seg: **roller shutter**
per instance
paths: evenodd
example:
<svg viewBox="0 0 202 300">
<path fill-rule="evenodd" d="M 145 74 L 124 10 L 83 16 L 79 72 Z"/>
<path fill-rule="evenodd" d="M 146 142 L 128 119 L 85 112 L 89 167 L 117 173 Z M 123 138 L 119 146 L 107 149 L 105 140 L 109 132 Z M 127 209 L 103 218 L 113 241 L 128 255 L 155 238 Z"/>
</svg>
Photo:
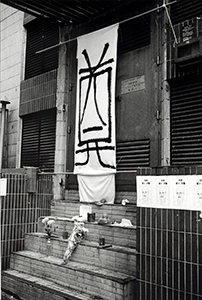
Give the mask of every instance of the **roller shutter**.
<svg viewBox="0 0 202 300">
<path fill-rule="evenodd" d="M 200 0 L 191 0 L 193 1 L 187 0 L 179 0 L 177 1 L 171 5 L 171 19 L 173 24 L 176 24 L 181 22 L 198 16 L 199 17 L 202 13 L 202 1 Z"/>
<path fill-rule="evenodd" d="M 150 22 L 150 16 L 144 16 L 146 17 L 142 17 L 135 19 L 131 20 L 122 24 L 121 23 L 119 28 L 118 47 L 118 55 L 120 55 L 142 47 L 144 47 L 150 44 L 150 27 L 151 29 Z"/>
<path fill-rule="evenodd" d="M 171 163 L 175 165 L 202 164 L 202 84 L 201 80 L 193 82 L 189 82 L 185 79 L 184 82 L 181 81 L 172 86 L 171 91 Z"/>
<path fill-rule="evenodd" d="M 38 167 L 46 171 L 53 171 L 54 169 L 55 142 L 56 117 L 55 109 L 46 111 L 34 114 L 28 115 L 23 118 L 23 128 L 22 147 L 21 166 L 29 166 Z"/>
<path fill-rule="evenodd" d="M 25 70 L 25 79 L 27 79 L 58 68 L 58 48 L 54 48 L 50 50 L 37 54 L 36 52 L 59 43 L 58 24 L 52 23 L 48 20 L 44 19 L 36 19 L 26 25 L 27 33 L 26 61 Z"/>
<path fill-rule="evenodd" d="M 141 166 L 149 166 L 150 160 L 150 141 L 148 140 L 141 140 L 139 141 L 133 141 L 117 142 L 116 150 L 117 168 L 118 171 L 125 170 L 123 171 L 129 170 L 133 170 Z"/>
</svg>

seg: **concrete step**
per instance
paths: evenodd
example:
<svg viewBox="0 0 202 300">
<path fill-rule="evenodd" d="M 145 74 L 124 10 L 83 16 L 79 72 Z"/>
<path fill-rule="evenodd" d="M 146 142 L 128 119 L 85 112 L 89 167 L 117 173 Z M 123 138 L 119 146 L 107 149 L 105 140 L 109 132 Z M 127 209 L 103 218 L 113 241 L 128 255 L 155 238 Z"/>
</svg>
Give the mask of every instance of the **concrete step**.
<svg viewBox="0 0 202 300">
<path fill-rule="evenodd" d="M 11 255 L 10 264 L 10 268 L 21 272 L 52 281 L 56 284 L 62 285 L 63 287 L 70 288 L 74 287 L 75 290 L 93 295 L 99 295 L 105 300 L 135 300 L 135 295 L 136 280 L 134 276 L 129 276 L 120 272 L 114 272 L 107 269 L 93 266 L 86 262 L 86 264 L 69 261 L 66 265 L 61 265 L 62 260 L 59 258 L 29 251 L 19 251 Z"/>
<path fill-rule="evenodd" d="M 51 281 L 37 277 L 32 275 L 9 269 L 10 270 L 3 271 L 1 277 L 2 287 L 4 291 L 9 291 L 15 295 L 17 299 L 30 300 L 51 300 L 49 299 L 58 300 L 82 300 L 103 299 L 101 298 L 97 298 L 87 294 L 83 292 L 81 293 L 69 288 L 65 288 L 62 286 Z"/>
<path fill-rule="evenodd" d="M 51 208 L 51 214 L 60 217 L 66 217 L 71 218 L 80 214 L 80 206 L 84 206 L 91 207 L 92 211 L 92 213 L 95 213 L 95 220 L 98 221 L 98 219 L 102 217 L 103 214 L 107 214 L 111 222 L 117 221 L 121 221 L 122 218 L 128 219 L 133 223 L 131 224 L 136 225 L 136 216 L 137 210 L 136 205 L 130 203 L 125 205 L 117 204 L 105 204 L 101 206 L 99 206 L 95 205 L 95 204 L 77 201 L 67 200 L 54 200 L 54 204 Z"/>
<path fill-rule="evenodd" d="M 87 222 L 84 226 L 90 231 L 86 239 L 92 242 L 98 243 L 100 237 L 105 237 L 105 243 L 114 245 L 132 248 L 136 248 L 136 226 L 129 226 L 127 227 L 110 225 L 100 225 L 96 222 L 91 223 Z M 54 216 L 49 217 L 56 220 L 54 225 L 55 229 L 55 234 L 62 238 L 64 230 L 68 232 L 69 236 L 71 234 L 74 224 L 71 218 L 65 218 Z M 41 219 L 45 218 L 40 216 L 38 224 L 38 232 L 45 233 L 45 229 Z"/>
<path fill-rule="evenodd" d="M 128 199 L 130 203 L 136 205 L 137 201 L 137 194 L 135 191 L 135 176 L 134 179 L 134 191 L 116 191 L 115 199 L 114 203 L 117 204 L 121 204 L 123 199 Z M 75 201 L 80 202 L 79 191 L 77 190 L 70 190 L 65 189 L 64 194 L 64 200 L 71 201 Z M 123 180 L 128 181 L 127 179 L 128 175 L 131 177 L 131 175 L 125 173 L 124 175 L 125 179 Z M 123 177 L 120 173 L 118 176 L 119 177 Z M 117 177 L 116 179 L 117 183 L 119 181 Z M 131 181 L 131 178 L 129 179 L 128 177 L 129 181 Z M 127 183 L 126 184 L 127 186 Z M 55 200 L 54 201 L 55 203 Z"/>
<path fill-rule="evenodd" d="M 75 250 L 70 258 L 70 261 L 84 263 L 88 260 L 88 264 L 95 266 L 105 268 L 114 271 L 120 271 L 123 273 L 134 276 L 136 273 L 136 249 L 108 244 L 104 246 L 99 246 L 98 242 L 92 242 L 87 240 L 83 240 L 78 246 Z M 39 252 L 43 254 L 47 254 L 47 236 L 42 233 L 32 233 L 25 235 L 25 250 Z M 51 237 L 51 255 L 62 259 L 64 255 L 68 243 L 68 239 L 57 238 Z"/>
</svg>

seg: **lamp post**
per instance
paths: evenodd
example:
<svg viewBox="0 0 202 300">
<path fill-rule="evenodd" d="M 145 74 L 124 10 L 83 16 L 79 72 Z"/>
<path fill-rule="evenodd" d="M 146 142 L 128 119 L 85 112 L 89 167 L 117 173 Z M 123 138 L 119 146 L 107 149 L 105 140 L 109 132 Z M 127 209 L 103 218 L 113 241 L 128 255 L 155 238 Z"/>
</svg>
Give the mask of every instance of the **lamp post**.
<svg viewBox="0 0 202 300">
<path fill-rule="evenodd" d="M 1 106 L 2 104 L 1 116 L 1 120 L 0 137 L 0 171 L 2 168 L 2 164 L 3 154 L 4 138 L 5 122 L 6 106 L 8 104 L 10 104 L 10 102 L 5 100 L 0 100 Z"/>
</svg>

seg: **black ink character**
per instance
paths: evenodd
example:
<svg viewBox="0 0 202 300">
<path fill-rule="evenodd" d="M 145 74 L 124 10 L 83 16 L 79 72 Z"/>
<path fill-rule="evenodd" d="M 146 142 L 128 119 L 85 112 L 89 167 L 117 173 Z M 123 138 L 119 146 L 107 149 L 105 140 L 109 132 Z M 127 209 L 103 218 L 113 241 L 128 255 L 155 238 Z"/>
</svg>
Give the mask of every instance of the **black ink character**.
<svg viewBox="0 0 202 300">
<path fill-rule="evenodd" d="M 99 151 L 108 150 L 114 150 L 116 147 L 106 144 L 110 144 L 112 140 L 112 131 L 111 108 L 111 91 L 112 69 L 110 65 L 114 62 L 113 58 L 103 61 L 109 47 L 109 43 L 106 43 L 105 45 L 98 63 L 95 66 L 91 66 L 91 61 L 85 48 L 82 53 L 88 66 L 87 68 L 82 68 L 79 70 L 79 74 L 85 74 L 80 77 L 79 84 L 79 103 L 78 138 L 78 147 L 82 147 L 81 149 L 76 151 L 76 153 L 86 153 L 86 160 L 83 162 L 76 162 L 75 165 L 78 166 L 85 165 L 88 163 L 90 156 L 90 152 L 95 151 L 99 162 L 102 167 L 115 169 L 115 167 L 110 165 L 103 162 Z M 107 102 L 104 98 L 107 106 L 106 111 L 104 117 L 99 106 L 99 102 L 97 98 L 97 89 L 99 84 L 98 81 L 100 76 L 105 76 L 106 80 L 107 98 Z M 87 112 L 89 117 L 90 113 L 88 111 L 88 104 L 90 98 L 93 99 L 93 104 L 95 108 L 96 116 L 98 121 L 97 124 L 93 124 L 92 126 L 86 126 L 84 119 Z M 85 85 L 85 89 L 81 87 Z M 91 93 L 91 98 L 90 97 L 90 91 Z M 102 145 L 99 143 L 102 142 Z"/>
</svg>

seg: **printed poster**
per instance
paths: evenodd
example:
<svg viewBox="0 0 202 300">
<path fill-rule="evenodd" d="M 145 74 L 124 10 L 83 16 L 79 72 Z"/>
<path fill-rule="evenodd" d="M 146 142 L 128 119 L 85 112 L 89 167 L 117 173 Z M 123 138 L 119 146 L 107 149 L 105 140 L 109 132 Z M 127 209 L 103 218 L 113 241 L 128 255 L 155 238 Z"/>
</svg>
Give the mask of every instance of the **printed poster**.
<svg viewBox="0 0 202 300">
<path fill-rule="evenodd" d="M 202 211 L 202 175 L 169 175 L 167 176 L 137 176 L 137 206 L 155 208 L 180 209 L 185 210 L 189 210 Z"/>
</svg>

